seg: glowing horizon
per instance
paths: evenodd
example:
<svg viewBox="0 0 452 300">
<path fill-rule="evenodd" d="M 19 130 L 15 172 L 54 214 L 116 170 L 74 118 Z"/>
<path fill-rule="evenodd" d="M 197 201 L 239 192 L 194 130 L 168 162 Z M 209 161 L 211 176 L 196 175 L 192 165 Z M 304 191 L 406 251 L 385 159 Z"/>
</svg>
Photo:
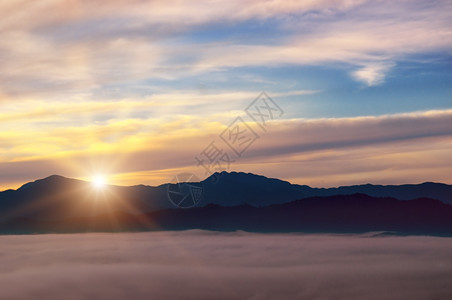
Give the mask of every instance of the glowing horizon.
<svg viewBox="0 0 452 300">
<path fill-rule="evenodd" d="M 366 1 L 225 1 L 212 6 L 206 1 L 183 2 L 177 1 L 83 1 L 43 0 L 36 4 L 23 5 L 13 1 L 0 2 L 0 50 L 0 192 L 54 174 L 85 180 L 101 171 L 113 185 L 157 185 L 169 182 L 177 173 L 190 172 L 203 179 L 209 176 L 194 158 L 223 132 L 236 117 L 242 117 L 260 137 L 241 157 L 236 156 L 227 171 L 243 171 L 317 187 L 327 187 L 368 183 L 379 184 L 397 184 L 433 181 L 452 184 L 451 166 L 452 134 L 452 78 L 450 59 L 452 52 L 451 2 L 417 0 L 408 2 Z M 267 131 L 259 131 L 259 124 L 248 118 L 244 110 L 263 90 L 284 110 L 284 115 L 272 121 Z"/>
</svg>

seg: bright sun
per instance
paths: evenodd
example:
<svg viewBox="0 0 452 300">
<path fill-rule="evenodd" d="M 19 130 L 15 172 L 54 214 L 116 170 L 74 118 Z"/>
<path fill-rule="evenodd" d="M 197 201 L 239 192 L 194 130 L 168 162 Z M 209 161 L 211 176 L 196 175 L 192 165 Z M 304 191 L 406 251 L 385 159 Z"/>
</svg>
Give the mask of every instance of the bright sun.
<svg viewBox="0 0 452 300">
<path fill-rule="evenodd" d="M 92 182 L 93 186 L 97 189 L 103 189 L 106 185 L 107 184 L 105 176 L 101 175 L 97 175 L 93 177 Z"/>
</svg>

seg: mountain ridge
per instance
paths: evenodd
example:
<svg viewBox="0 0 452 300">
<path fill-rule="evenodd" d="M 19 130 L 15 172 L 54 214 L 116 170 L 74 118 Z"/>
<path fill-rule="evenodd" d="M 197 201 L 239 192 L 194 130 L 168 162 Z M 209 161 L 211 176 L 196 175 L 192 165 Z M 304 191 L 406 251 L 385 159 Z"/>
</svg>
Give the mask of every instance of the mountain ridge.
<svg viewBox="0 0 452 300">
<path fill-rule="evenodd" d="M 57 233 L 101 231 L 108 232 L 131 231 L 181 230 L 199 229 L 221 231 L 280 232 L 327 233 L 345 233 L 390 232 L 394 235 L 425 235 L 452 236 L 452 206 L 435 199 L 423 198 L 412 200 L 398 200 L 394 198 L 377 198 L 361 194 L 321 197 L 313 197 L 302 199 L 287 203 L 261 207 L 244 205 L 225 207 L 215 204 L 187 209 L 168 209 L 135 215 L 117 211 L 94 216 L 89 216 L 59 220 L 41 220 L 30 218 L 19 218 L 0 223 L 0 233 L 18 234 L 37 233 Z"/>
<path fill-rule="evenodd" d="M 241 192 L 236 189 L 233 182 L 228 182 L 231 176 L 236 179 L 237 177 L 250 176 L 254 181 L 261 180 L 260 184 L 260 188 L 269 187 L 267 183 L 272 183 L 271 187 L 275 189 L 275 184 L 279 182 L 281 184 L 277 185 L 279 197 L 285 197 L 291 201 L 302 197 L 323 196 L 346 194 L 362 193 L 377 197 L 391 196 L 403 200 L 408 200 L 423 197 L 427 197 L 437 199 L 447 203 L 452 204 L 452 185 L 441 183 L 426 182 L 419 184 L 387 185 L 379 185 L 367 184 L 326 188 L 316 188 L 305 185 L 292 184 L 289 182 L 271 178 L 267 182 L 266 177 L 250 173 L 234 172 L 224 172 L 220 173 L 216 173 L 205 180 L 212 180 L 214 178 L 216 182 L 226 181 L 227 188 L 223 188 L 223 203 L 227 199 Z M 254 204 L 257 205 L 260 203 L 265 202 L 252 195 L 246 195 L 246 197 L 256 200 Z M 219 199 L 216 203 L 222 204 Z M 266 191 L 264 190 L 263 194 L 265 197 Z M 222 195 L 217 195 L 220 199 Z"/>
<path fill-rule="evenodd" d="M 363 184 L 349 185 L 343 185 L 335 187 L 312 187 L 308 185 L 298 184 L 292 183 L 288 181 L 276 178 L 268 177 L 252 173 L 240 172 L 224 172 L 216 172 L 200 182 L 206 182 L 211 181 L 226 174 L 229 175 L 242 175 L 251 176 L 265 180 L 281 182 L 288 185 L 309 188 L 322 191 L 325 190 L 338 190 L 346 188 L 354 188 L 377 187 L 383 187 L 387 188 L 394 187 L 401 187 L 428 186 L 436 186 L 452 187 L 451 185 L 445 183 L 428 181 L 420 183 L 411 183 L 396 185 L 392 184 L 388 185 L 367 183 Z M 1 193 L 11 191 L 17 191 L 39 183 L 60 180 L 69 180 L 81 183 L 90 184 L 90 182 L 88 181 L 67 177 L 60 175 L 54 174 L 43 178 L 28 182 L 16 189 L 7 189 L 0 192 Z M 168 183 L 164 183 L 156 186 L 150 185 L 140 184 L 128 186 L 116 185 L 107 184 L 108 186 L 129 188 L 138 187 L 144 187 L 157 188 L 168 185 Z"/>
<path fill-rule="evenodd" d="M 45 219 L 51 220 L 86 216 L 88 214 L 93 215 L 118 211 L 133 214 L 145 213 L 174 208 L 173 204 L 168 200 L 168 189 L 175 186 L 167 183 L 157 186 L 138 185 L 132 186 L 118 186 L 110 185 L 103 191 L 95 190 L 91 183 L 58 175 L 53 175 L 27 183 L 16 190 L 7 190 L 0 193 L 0 221 L 21 217 Z M 349 195 L 359 193 L 375 197 L 391 197 L 402 200 L 407 200 L 425 197 L 439 200 L 445 203 L 452 204 L 452 186 L 447 184 L 426 182 L 421 184 L 393 185 L 386 186 L 369 184 L 331 188 L 313 188 L 306 185 L 291 184 L 290 182 L 251 173 L 235 172 L 224 172 L 213 174 L 201 182 L 203 190 L 203 198 L 198 206 L 205 206 L 209 204 L 215 204 L 225 207 L 232 207 L 246 204 L 255 207 L 264 207 L 276 204 L 282 204 L 291 202 L 297 199 L 312 197 L 325 197 L 339 195 Z"/>
</svg>

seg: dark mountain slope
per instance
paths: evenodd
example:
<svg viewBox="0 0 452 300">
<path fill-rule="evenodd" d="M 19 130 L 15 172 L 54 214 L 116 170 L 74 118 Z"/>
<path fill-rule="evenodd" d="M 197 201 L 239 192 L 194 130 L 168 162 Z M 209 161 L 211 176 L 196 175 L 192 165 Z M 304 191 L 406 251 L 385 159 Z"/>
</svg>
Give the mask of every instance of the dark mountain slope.
<svg viewBox="0 0 452 300">
<path fill-rule="evenodd" d="M 356 194 L 347 196 L 313 197 L 300 200 L 289 203 L 258 208 L 247 205 L 228 207 L 223 207 L 213 204 L 202 207 L 187 209 L 171 209 L 136 215 L 119 212 L 81 218 L 72 218 L 55 221 L 44 221 L 30 218 L 10 220 L 6 223 L 0 224 L 0 232 L 5 233 L 109 231 L 173 230 L 198 229 L 225 231 L 242 230 L 260 232 L 313 232 L 336 233 L 360 233 L 372 231 L 385 231 L 396 232 L 400 234 L 418 234 L 452 236 L 452 207 L 437 200 L 425 198 L 403 201 L 392 198 L 376 198 L 361 194 Z"/>
<path fill-rule="evenodd" d="M 94 216 L 116 212 L 122 212 L 128 214 L 138 214 L 167 209 L 175 208 L 168 199 L 167 190 L 167 184 L 156 187 L 140 185 L 128 187 L 110 186 L 104 191 L 95 190 L 90 183 L 54 175 L 47 178 L 28 183 L 15 191 L 11 190 L 0 192 L 0 221 L 22 217 L 43 220 L 57 220 L 62 219 Z M 243 205 L 250 205 L 256 207 L 263 207 L 278 204 L 288 203 L 296 199 L 319 196 L 343 195 L 359 193 L 377 197 L 392 197 L 404 200 L 425 197 L 438 199 L 450 204 L 452 197 L 452 186 L 438 183 L 427 183 L 416 185 L 386 186 L 364 185 L 324 189 L 312 188 L 308 186 L 290 184 L 289 182 L 251 174 L 233 172 L 229 173 L 224 172 L 215 174 L 202 182 L 203 190 L 203 199 L 198 206 L 213 204 L 217 204 L 224 207 Z"/>
</svg>

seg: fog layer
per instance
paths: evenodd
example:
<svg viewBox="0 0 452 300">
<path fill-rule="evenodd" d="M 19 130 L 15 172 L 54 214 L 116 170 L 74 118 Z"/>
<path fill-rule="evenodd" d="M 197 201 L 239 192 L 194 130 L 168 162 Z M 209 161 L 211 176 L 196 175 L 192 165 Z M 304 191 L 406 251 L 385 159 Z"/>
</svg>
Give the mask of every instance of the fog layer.
<svg viewBox="0 0 452 300">
<path fill-rule="evenodd" d="M 54 235 L 0 236 L 0 299 L 217 299 L 410 299 L 452 299 L 452 239 L 432 237 L 373 237 L 369 235 L 317 235 L 283 234 L 221 233 L 202 231 L 183 231 L 178 232 L 130 233 L 101 233 Z"/>
</svg>

